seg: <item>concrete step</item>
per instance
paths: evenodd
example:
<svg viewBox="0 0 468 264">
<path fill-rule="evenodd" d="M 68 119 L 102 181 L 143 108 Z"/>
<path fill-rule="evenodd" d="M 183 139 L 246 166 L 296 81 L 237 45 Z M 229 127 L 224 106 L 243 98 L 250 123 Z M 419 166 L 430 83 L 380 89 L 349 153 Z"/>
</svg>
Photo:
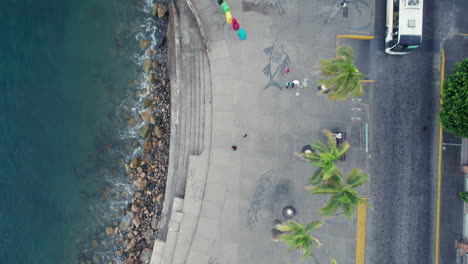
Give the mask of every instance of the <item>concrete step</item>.
<svg viewBox="0 0 468 264">
<path fill-rule="evenodd" d="M 176 245 L 176 250 L 173 255 L 172 264 L 184 264 L 191 248 L 196 231 L 201 210 L 203 197 L 205 192 L 206 179 L 208 171 L 208 163 L 209 155 L 203 154 L 201 155 L 191 155 L 189 158 L 189 167 L 187 177 L 186 195 L 184 199 L 184 207 L 183 211 L 184 215 L 183 220 L 180 224 Z"/>
<path fill-rule="evenodd" d="M 198 82 L 198 74 L 199 68 L 198 66 L 199 54 L 196 48 L 197 47 L 193 47 L 193 55 L 194 57 L 193 64 L 190 65 L 191 71 L 191 77 L 190 75 L 191 83 L 191 98 L 192 105 L 191 120 L 192 124 L 190 138 L 191 141 L 189 154 L 191 155 L 195 154 L 196 135 L 197 131 L 197 115 L 198 111 L 197 106 L 197 100 L 199 87 Z"/>
<path fill-rule="evenodd" d="M 173 256 L 175 251 L 177 239 L 179 231 L 180 224 L 183 219 L 183 213 L 184 199 L 179 197 L 175 197 L 173 201 L 172 207 L 171 218 L 169 224 L 169 228 L 167 233 L 166 242 L 159 241 L 161 242 L 155 241 L 160 244 L 154 246 L 153 251 L 154 258 L 152 255 L 151 264 L 171 264 Z"/>
<path fill-rule="evenodd" d="M 205 120 L 206 116 L 206 111 L 211 109 L 207 109 L 207 106 L 211 105 L 211 71 L 209 65 L 209 61 L 206 52 L 203 52 L 203 75 L 201 78 L 203 82 L 202 90 L 203 88 L 202 97 L 202 103 L 200 116 L 201 116 L 200 120 L 203 133 L 201 134 L 200 139 L 201 139 L 200 146 L 200 152 L 201 154 L 204 150 L 205 140 L 205 128 L 206 124 Z"/>
<path fill-rule="evenodd" d="M 194 150 L 193 154 L 198 155 L 201 153 L 200 148 L 200 138 L 202 134 L 201 120 L 201 116 L 202 106 L 201 107 L 203 92 L 202 80 L 203 72 L 203 54 L 199 48 L 197 52 L 198 57 L 197 66 L 197 74 L 196 78 L 197 82 L 196 101 L 196 115 L 195 117 L 196 121 L 196 126 L 194 142 Z"/>
<path fill-rule="evenodd" d="M 185 71 L 186 75 L 185 79 L 185 86 L 183 89 L 185 92 L 185 109 L 184 116 L 185 130 L 184 141 L 184 152 L 180 152 L 181 158 L 180 156 L 181 161 L 179 167 L 178 181 L 176 193 L 177 196 L 183 196 L 185 192 L 186 176 L 188 165 L 188 157 L 191 151 L 191 144 L 193 133 L 193 125 L 192 120 L 193 110 L 192 93 L 193 95 L 192 83 L 191 79 L 193 70 L 194 58 L 193 54 L 187 55 L 185 66 L 186 64 Z"/>
</svg>

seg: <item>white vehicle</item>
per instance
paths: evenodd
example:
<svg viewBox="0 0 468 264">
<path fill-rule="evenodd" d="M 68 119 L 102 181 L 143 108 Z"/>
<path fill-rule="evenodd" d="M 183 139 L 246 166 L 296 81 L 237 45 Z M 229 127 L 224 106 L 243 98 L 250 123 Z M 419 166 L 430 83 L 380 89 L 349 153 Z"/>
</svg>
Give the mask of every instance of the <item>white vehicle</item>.
<svg viewBox="0 0 468 264">
<path fill-rule="evenodd" d="M 423 9 L 423 0 L 387 0 L 385 47 L 385 52 L 389 54 L 398 55 L 406 54 L 417 48 L 421 45 L 422 41 Z"/>
</svg>

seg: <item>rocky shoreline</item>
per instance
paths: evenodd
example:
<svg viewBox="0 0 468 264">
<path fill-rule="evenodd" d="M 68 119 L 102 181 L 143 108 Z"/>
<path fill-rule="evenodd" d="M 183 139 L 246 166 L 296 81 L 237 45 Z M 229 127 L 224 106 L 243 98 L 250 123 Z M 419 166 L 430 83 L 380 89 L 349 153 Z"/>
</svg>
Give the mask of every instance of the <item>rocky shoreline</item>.
<svg viewBox="0 0 468 264">
<path fill-rule="evenodd" d="M 141 154 L 122 164 L 129 177 L 129 181 L 136 187 L 134 192 L 128 198 L 131 202 L 118 214 L 124 216 L 121 222 L 114 221 L 112 225 L 108 225 L 91 243 L 88 248 L 96 248 L 104 239 L 114 246 L 114 257 L 106 257 L 113 260 L 107 263 L 123 263 L 127 264 L 142 263 L 149 263 L 152 253 L 153 246 L 159 226 L 164 199 L 168 167 L 170 136 L 170 118 L 171 110 L 170 105 L 171 95 L 167 65 L 167 61 L 161 61 L 161 57 L 167 58 L 168 47 L 166 39 L 167 27 L 163 29 L 157 29 L 162 37 L 154 46 L 149 39 L 139 41 L 140 50 L 146 54 L 141 70 L 144 74 L 147 86 L 142 94 L 141 108 L 144 109 L 138 118 L 132 117 L 127 120 L 127 125 L 131 127 L 144 122 L 138 133 L 139 140 L 134 143 L 134 148 L 141 148 Z M 168 24 L 168 7 L 164 4 L 154 4 L 151 10 L 151 15 L 156 19 L 162 20 Z M 81 253 L 79 261 L 83 264 L 102 263 L 102 259 L 95 254 L 91 257 Z M 133 87 L 138 81 L 138 79 L 128 85 Z"/>
</svg>

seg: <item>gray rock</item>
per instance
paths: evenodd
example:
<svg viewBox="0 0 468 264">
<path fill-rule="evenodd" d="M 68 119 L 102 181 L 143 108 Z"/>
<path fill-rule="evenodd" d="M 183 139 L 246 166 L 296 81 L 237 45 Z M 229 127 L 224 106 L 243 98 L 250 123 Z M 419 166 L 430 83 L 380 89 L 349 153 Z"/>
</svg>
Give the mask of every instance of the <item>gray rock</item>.
<svg viewBox="0 0 468 264">
<path fill-rule="evenodd" d="M 158 229 L 159 221 L 156 216 L 153 216 L 151 220 L 151 227 L 152 229 L 156 230 Z"/>
<path fill-rule="evenodd" d="M 136 242 L 136 238 L 132 238 L 134 239 L 131 239 L 129 243 L 127 245 L 125 250 L 128 252 L 132 251 L 135 248 L 137 240 Z"/>
<path fill-rule="evenodd" d="M 164 194 L 159 194 L 156 198 L 156 202 L 160 205 L 162 205 L 164 201 Z"/>
<path fill-rule="evenodd" d="M 149 243 L 153 240 L 154 234 L 153 230 L 151 229 L 146 230 L 143 234 L 143 236 L 147 242 L 148 243 Z"/>
<path fill-rule="evenodd" d="M 121 230 L 127 230 L 129 226 L 129 222 L 128 221 L 124 219 L 120 224 L 119 227 Z"/>
<path fill-rule="evenodd" d="M 145 248 L 141 253 L 140 258 L 140 262 L 143 263 L 149 263 L 149 262 L 151 258 L 152 252 L 153 251 L 147 248 Z"/>
</svg>

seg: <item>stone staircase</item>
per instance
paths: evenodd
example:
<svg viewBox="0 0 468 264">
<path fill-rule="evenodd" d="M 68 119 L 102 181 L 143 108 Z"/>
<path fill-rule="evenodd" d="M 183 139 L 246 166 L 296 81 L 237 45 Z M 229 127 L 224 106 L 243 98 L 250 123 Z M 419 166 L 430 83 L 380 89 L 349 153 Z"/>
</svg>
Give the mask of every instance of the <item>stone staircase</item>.
<svg viewBox="0 0 468 264">
<path fill-rule="evenodd" d="M 177 263 L 173 261 L 176 244 L 178 251 L 182 241 L 190 240 L 191 232 L 183 233 L 188 238 L 178 239 L 180 228 L 188 228 L 194 232 L 196 228 L 197 217 L 192 217 L 194 221 L 184 221 L 191 216 L 195 216 L 200 208 L 204 193 L 204 185 L 193 188 L 206 177 L 208 165 L 211 133 L 211 75 L 206 48 L 199 33 L 195 18 L 185 1 L 173 1 L 170 7 L 171 13 L 170 29 L 168 33 L 170 42 L 170 51 L 171 97 L 171 141 L 168 174 L 165 197 L 159 230 L 153 251 L 151 264 L 168 263 Z M 179 259 L 183 259 L 187 250 L 182 250 Z M 193 201 L 199 201 L 199 206 L 193 205 Z M 185 214 L 187 210 L 193 209 L 189 215 Z"/>
</svg>

